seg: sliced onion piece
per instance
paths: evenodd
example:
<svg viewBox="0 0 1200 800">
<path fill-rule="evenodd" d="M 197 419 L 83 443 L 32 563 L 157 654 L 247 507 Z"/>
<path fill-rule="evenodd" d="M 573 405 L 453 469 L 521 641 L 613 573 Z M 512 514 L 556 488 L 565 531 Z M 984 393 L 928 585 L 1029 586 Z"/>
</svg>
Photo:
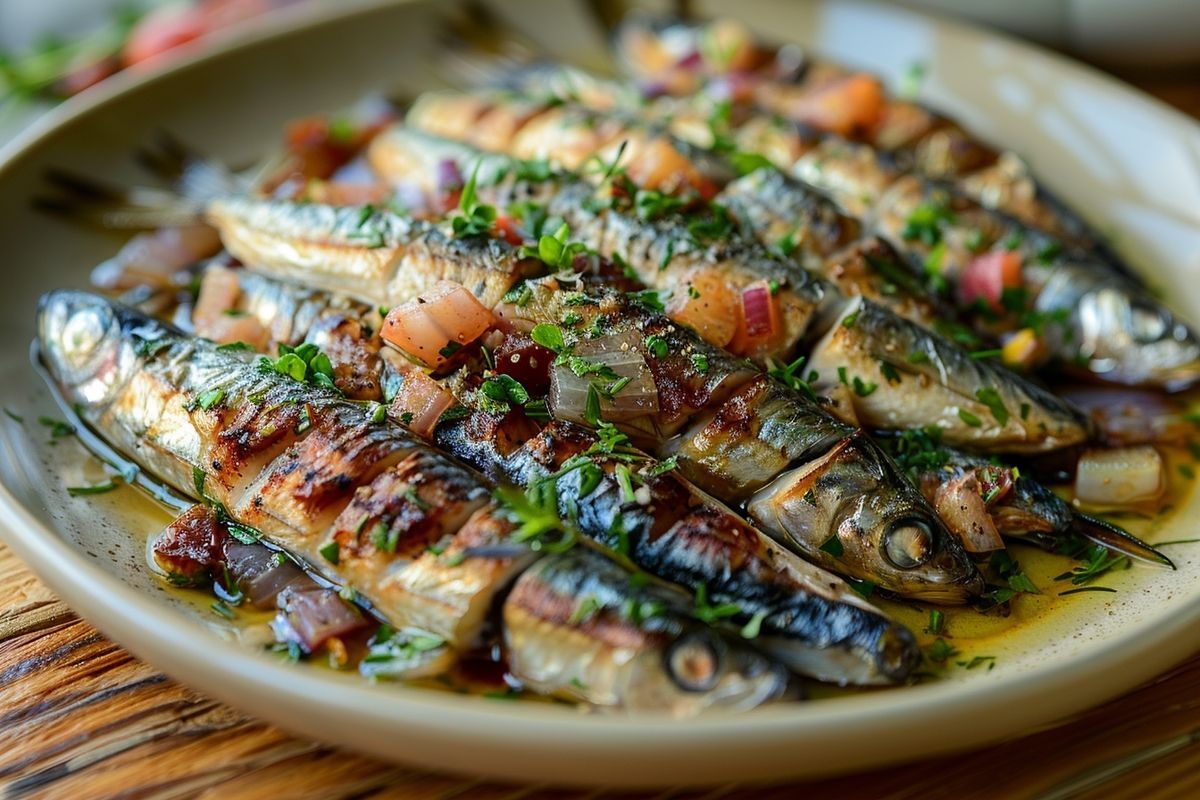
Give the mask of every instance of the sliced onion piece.
<svg viewBox="0 0 1200 800">
<path fill-rule="evenodd" d="M 1087 450 L 1078 461 L 1074 488 L 1077 500 L 1090 505 L 1112 508 L 1145 506 L 1153 503 L 1162 497 L 1167 485 L 1165 466 L 1162 458 L 1155 448 L 1145 445 L 1125 448 Z"/>
<path fill-rule="evenodd" d="M 290 560 L 260 544 L 244 544 L 231 538 L 226 543 L 224 550 L 224 561 L 230 577 L 245 596 L 248 602 L 256 608 L 263 610 L 275 607 L 278 595 L 291 585 L 297 588 L 318 588 L 316 582 L 305 574 Z"/>
<path fill-rule="evenodd" d="M 1022 280 L 1021 272 L 1022 268 L 1020 256 L 1013 251 L 993 251 L 973 257 L 965 267 L 959 283 L 959 298 L 964 305 L 969 305 L 981 298 L 993 308 L 1000 308 L 1004 290 L 1020 287 Z"/>
<path fill-rule="evenodd" d="M 414 366 L 401 373 L 401 382 L 388 409 L 389 416 L 405 425 L 415 434 L 424 438 L 429 438 L 442 414 L 456 404 L 455 397 L 438 382 Z"/>
<path fill-rule="evenodd" d="M 595 395 L 601 419 L 612 422 L 620 422 L 656 414 L 659 409 L 658 391 L 644 357 L 627 335 L 621 334 L 584 342 L 576 349 L 574 357 L 554 367 L 551 374 L 549 406 L 556 417 L 584 423 L 589 422 L 589 394 Z M 606 396 L 611 389 L 611 397 Z"/>
<path fill-rule="evenodd" d="M 940 482 L 933 488 L 931 500 L 940 517 L 961 542 L 965 550 L 972 553 L 981 553 L 1004 549 L 1004 545 L 999 531 L 989 512 L 986 496 L 996 487 L 982 485 L 979 476 L 975 470 L 961 476 Z"/>
<path fill-rule="evenodd" d="M 290 587 L 279 593 L 278 602 L 280 612 L 272 626 L 278 638 L 283 641 L 296 641 L 307 653 L 312 653 L 330 638 L 342 636 L 364 627 L 366 623 L 360 612 L 354 607 L 347 603 L 333 590 L 320 588 L 298 589 Z"/>
<path fill-rule="evenodd" d="M 781 327 L 778 303 L 766 280 L 753 282 L 743 290 L 738 315 L 738 321 L 736 333 L 728 346 L 729 350 L 739 355 L 750 355 L 773 340 L 779 332 Z"/>
<path fill-rule="evenodd" d="M 435 368 L 445 362 L 461 347 L 477 338 L 495 323 L 495 317 L 467 289 L 456 283 L 441 281 L 433 289 L 414 300 L 392 309 L 386 317 L 381 333 L 382 338 L 430 368 Z"/>
</svg>

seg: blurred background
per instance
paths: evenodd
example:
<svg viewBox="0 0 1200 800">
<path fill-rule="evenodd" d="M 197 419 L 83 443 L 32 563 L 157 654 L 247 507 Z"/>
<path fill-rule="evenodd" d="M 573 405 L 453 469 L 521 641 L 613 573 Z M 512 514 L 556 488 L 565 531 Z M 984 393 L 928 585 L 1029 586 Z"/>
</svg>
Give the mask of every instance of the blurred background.
<svg viewBox="0 0 1200 800">
<path fill-rule="evenodd" d="M 124 69 L 155 70 L 173 58 L 204 47 L 242 26 L 269 25 L 271 15 L 296 12 L 295 5 L 344 5 L 348 0 L 0 0 L 0 144 L 47 109 Z M 970 0 L 902 0 L 899 4 L 975 21 L 1042 43 L 1098 65 L 1194 115 L 1200 115 L 1200 0 Z"/>
</svg>

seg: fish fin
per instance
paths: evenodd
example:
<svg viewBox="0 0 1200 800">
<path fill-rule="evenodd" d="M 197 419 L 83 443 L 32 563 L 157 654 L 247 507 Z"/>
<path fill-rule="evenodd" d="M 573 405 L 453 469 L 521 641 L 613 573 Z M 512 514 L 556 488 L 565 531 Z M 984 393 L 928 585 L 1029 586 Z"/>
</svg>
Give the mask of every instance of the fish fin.
<svg viewBox="0 0 1200 800">
<path fill-rule="evenodd" d="M 1120 554 L 1143 561 L 1168 567 L 1173 570 L 1177 568 L 1170 558 L 1149 544 L 1134 536 L 1118 526 L 1103 520 L 1086 514 L 1078 513 L 1074 517 L 1071 527 L 1074 531 L 1092 541 Z"/>
<path fill-rule="evenodd" d="M 135 159 L 146 169 L 157 177 L 169 181 L 179 195 L 195 203 L 202 204 L 222 195 L 245 193 L 252 184 L 221 163 L 205 156 L 166 131 L 160 130 L 154 136 L 151 142 L 135 151 Z"/>
<path fill-rule="evenodd" d="M 44 177 L 54 193 L 35 196 L 32 204 L 39 210 L 103 228 L 145 230 L 163 226 L 194 223 L 201 215 L 201 207 L 189 199 L 167 190 L 145 187 L 124 188 L 113 186 L 91 178 L 59 169 L 48 169 Z"/>
</svg>

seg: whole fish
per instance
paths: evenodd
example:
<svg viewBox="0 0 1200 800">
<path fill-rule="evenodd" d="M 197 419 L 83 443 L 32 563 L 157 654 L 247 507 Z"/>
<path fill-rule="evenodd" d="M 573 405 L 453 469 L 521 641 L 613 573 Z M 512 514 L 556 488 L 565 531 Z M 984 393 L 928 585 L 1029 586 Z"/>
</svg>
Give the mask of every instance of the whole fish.
<svg viewBox="0 0 1200 800">
<path fill-rule="evenodd" d="M 495 480 L 530 487 L 553 485 L 554 499 L 563 515 L 572 515 L 582 533 L 625 554 L 650 573 L 687 586 L 702 585 L 715 602 L 736 604 L 735 620 L 744 625 L 757 619 L 763 647 L 798 672 L 832 682 L 874 683 L 902 680 L 920 659 L 910 634 L 875 610 L 838 579 L 802 561 L 742 521 L 735 514 L 618 438 L 600 439 L 595 433 L 569 423 L 554 422 L 532 429 L 523 437 L 505 436 L 506 431 L 530 425 L 521 413 L 478 403 L 479 393 L 467 388 L 483 368 L 467 365 L 445 380 L 468 406 L 477 406 L 473 413 L 440 423 L 432 433 L 437 444 Z M 309 297 L 306 291 L 240 269 L 243 293 L 237 308 L 264 308 L 253 295 Z M 663 373 L 676 373 L 674 392 L 663 380 L 663 398 L 697 398 L 718 391 L 723 379 L 681 374 L 678 365 L 667 365 Z M 919 586 L 922 572 L 935 566 L 911 566 L 903 581 L 872 577 L 884 588 Z M 859 539 L 876 535 L 861 523 L 845 529 L 851 551 L 865 547 Z M 922 596 L 949 597 L 962 587 L 932 586 Z M 837 526 L 828 525 L 812 535 L 827 541 Z M 641 487 L 634 503 L 621 480 Z M 669 412 L 664 426 L 679 426 L 669 420 L 683 415 Z M 342 314 L 342 305 L 330 299 L 334 315 Z M 973 567 L 950 563 L 973 577 Z M 283 301 L 278 306 L 285 311 L 300 304 Z M 944 546 L 954 552 L 952 539 Z"/>
<path fill-rule="evenodd" d="M 594 552 L 581 548 L 543 558 L 518 577 L 501 609 L 503 635 L 512 668 L 530 689 L 604 707 L 617 705 L 665 710 L 675 716 L 691 716 L 697 709 L 711 705 L 730 710 L 746 710 L 777 698 L 786 680 L 780 669 L 755 651 L 692 617 L 692 599 L 686 592 L 658 583 L 631 588 L 628 572 Z"/>
<path fill-rule="evenodd" d="M 803 527 L 799 516 L 785 527 L 771 527 L 789 546 L 831 568 L 905 596 L 929 598 L 939 602 L 961 602 L 983 586 L 980 577 L 909 484 L 874 466 L 881 458 L 869 452 L 863 456 L 874 476 L 870 488 L 881 500 L 859 523 L 843 525 L 836 517 L 823 518 L 819 527 Z M 698 466 L 688 474 L 725 501 L 740 502 L 800 459 L 814 458 L 824 452 L 815 443 L 829 444 L 852 434 L 799 394 L 790 397 L 793 408 L 779 411 L 795 419 L 790 429 L 793 438 L 783 450 L 792 457 L 765 470 L 741 458 L 734 469 L 758 477 L 730 483 L 710 476 L 707 456 L 688 460 Z M 700 387 L 711 387 L 690 404 L 677 407 L 674 419 L 658 422 L 659 442 L 664 431 L 679 430 L 706 403 L 720 402 L 720 392 L 729 392 L 747 372 L 726 355 L 709 348 L 683 363 Z M 360 254 L 348 246 L 319 245 L 325 229 L 306 231 L 308 250 L 322 253 L 325 261 L 314 270 L 326 282 L 332 274 L 352 275 L 359 270 Z M 914 539 L 917 555 L 905 559 L 899 572 L 885 552 L 896 519 L 919 520 L 924 534 Z M 379 280 L 356 284 L 355 295 L 372 304 L 385 304 L 399 299 L 395 294 L 370 296 L 363 286 L 395 286 L 407 280 L 398 274 L 406 269 L 403 259 L 388 263 L 397 272 Z M 271 251 L 262 255 L 246 245 L 248 237 L 231 238 L 233 254 L 253 269 L 276 275 Z M 856 541 L 845 550 L 857 557 L 835 561 L 821 547 L 839 530 Z M 839 451 L 841 456 L 828 464 L 829 469 L 853 471 L 853 462 L 861 450 L 873 448 L 865 439 Z M 286 204 L 279 201 L 258 201 L 271 209 L 273 213 L 252 215 L 258 224 L 267 226 L 275 213 L 286 215 Z M 459 240 L 459 249 L 504 247 L 501 242 L 468 236 Z M 273 248 L 287 241 L 268 228 L 253 241 L 270 241 Z M 277 272 L 277 276 L 296 278 L 301 269 L 290 264 Z M 438 266 L 437 274 L 450 278 L 453 268 Z M 714 377 L 705 377 L 697 365 L 705 358 L 704 370 Z M 796 268 L 797 280 L 807 280 L 805 271 Z M 249 225 L 224 218 L 223 224 Z M 855 516 L 852 507 L 842 510 Z M 697 340 L 689 348 L 702 346 Z M 728 455 L 719 460 L 727 465 Z"/>
<path fill-rule="evenodd" d="M 568 222 L 572 235 L 602 255 L 627 265 L 645 284 L 671 294 L 666 309 L 676 319 L 694 327 L 710 343 L 750 357 L 760 364 L 776 361 L 790 362 L 823 334 L 828 334 L 807 353 L 827 382 L 837 375 L 860 379 L 850 400 L 863 424 L 886 429 L 931 423 L 941 427 L 948 442 L 1010 452 L 1050 450 L 1087 441 L 1090 429 L 1081 415 L 1062 400 L 1008 371 L 972 358 L 955 344 L 871 303 L 862 304 L 873 324 L 860 326 L 843 324 L 857 317 L 859 306 L 841 295 L 836 288 L 729 227 L 697 234 L 697 224 L 712 222 L 712 217 L 662 213 L 654 218 L 613 203 L 598 209 L 593 185 L 561 175 L 546 181 L 500 180 L 506 174 L 493 158 L 486 161 L 491 186 L 479 190 L 501 207 L 538 200 L 542 213 Z M 411 171 L 394 177 L 428 175 L 454 151 L 447 145 L 424 147 L 429 138 L 394 128 L 376 142 L 378 151 L 402 152 Z M 777 308 L 779 333 L 758 338 L 741 336 L 737 317 L 744 313 L 746 294 L 758 286 L 769 312 Z M 899 373 L 919 374 L 916 380 L 905 383 Z M 988 414 L 1004 405 L 1015 412 Z M 413 177 L 419 185 L 429 186 L 429 178 Z M 458 159 L 469 159 L 469 151 L 459 148 Z M 385 165 L 398 169 L 399 156 Z M 847 358 L 856 351 L 862 358 Z"/>
<path fill-rule="evenodd" d="M 620 111 L 667 124 L 672 133 L 701 148 L 723 145 L 759 155 L 829 195 L 910 258 L 910 269 L 927 278 L 935 290 L 948 285 L 967 318 L 990 330 L 1003 321 L 1002 331 L 1025 328 L 1035 333 L 1045 349 L 1071 368 L 1114 383 L 1158 386 L 1174 392 L 1200 382 L 1200 341 L 1193 330 L 1134 280 L 1132 270 L 1105 257 L 1107 251 L 1094 244 L 1063 239 L 1057 226 L 1048 234 L 1025 220 L 998 213 L 958 186 L 951 186 L 905 174 L 902 164 L 866 145 L 829 138 L 815 140 L 778 119 L 754 115 L 732 127 L 727 108 L 700 110 L 685 105 L 620 105 Z M 971 261 L 984 254 L 994 259 L 1013 251 L 1020 257 L 1017 281 L 1004 285 L 1020 291 L 1005 297 L 990 297 L 982 315 L 975 310 L 980 281 L 971 277 L 960 283 Z M 434 95 L 432 102 L 416 105 L 408 121 L 451 136 L 454 122 L 446 95 Z M 608 110 L 628 101 L 628 92 L 603 93 L 593 83 L 589 91 L 557 97 L 596 103 Z M 966 182 L 991 196 L 997 195 L 993 179 L 981 174 Z M 691 183 L 708 186 L 717 175 L 701 172 Z M 988 172 L 1011 173 L 1011 156 Z M 569 107 L 548 112 L 560 119 L 570 115 Z M 535 79 L 532 86 L 552 89 L 556 84 Z M 543 136 L 541 146 L 557 145 L 552 137 Z M 525 142 L 524 157 L 539 150 Z M 1041 220 L 1054 203 L 1033 214 Z M 1065 285 L 1087 287 L 1073 292 L 1063 291 Z M 793 186 L 791 191 L 811 194 L 812 190 Z M 536 127 L 536 116 L 525 124 Z M 1013 190 L 1007 196 L 1028 194 Z"/>
<path fill-rule="evenodd" d="M 1000 537 L 1016 537 L 1055 552 L 1071 552 L 1079 536 L 1119 553 L 1145 562 L 1174 568 L 1172 561 L 1161 552 L 1113 524 L 1080 512 L 1046 487 L 1012 467 L 943 445 L 936 429 L 924 427 L 907 430 L 895 436 L 880 437 L 879 441 L 924 493 L 949 528 L 955 532 L 969 550 L 980 552 L 997 549 Z"/>
<path fill-rule="evenodd" d="M 388 623 L 400 629 L 417 620 L 446 634 L 442 643 L 409 653 L 401 678 L 441 672 L 454 649 L 472 642 L 501 589 L 535 559 L 536 553 L 508 546 L 493 556 L 484 544 L 511 542 L 512 521 L 477 475 L 434 451 L 391 422 L 377 422 L 369 408 L 255 365 L 210 343 L 185 338 L 177 330 L 92 294 L 62 290 L 43 296 L 38 309 L 38 341 L 41 357 L 61 390 L 100 435 L 178 490 L 220 503 L 234 521 L 260 530 L 262 537 L 311 565 L 320 574 L 361 594 Z M 783 671 L 739 639 L 713 630 L 705 654 L 714 660 L 700 676 L 680 659 L 632 658 L 643 648 L 669 653 L 692 648 L 693 626 L 670 607 L 662 613 L 676 624 L 654 625 L 655 638 L 625 638 L 623 655 L 590 675 L 539 672 L 529 676 L 540 692 L 580 698 L 573 681 L 603 677 L 608 692 L 582 695 L 584 700 L 631 709 L 692 713 L 710 707 L 742 708 L 780 697 L 787 687 Z M 574 629 L 556 643 L 558 656 L 583 664 L 600 641 L 611 647 L 613 640 L 595 625 L 567 620 L 562 625 Z M 546 653 L 543 641 L 515 636 L 509 642 L 517 672 Z M 575 563 L 543 565 L 539 579 L 564 587 L 580 578 Z M 444 559 L 428 547 L 444 544 L 461 558 Z M 621 587 L 613 580 L 609 599 L 620 595 Z"/>
<path fill-rule="evenodd" d="M 756 39 L 749 30 L 728 18 L 693 24 L 630 15 L 615 38 L 617 61 L 642 83 L 656 88 L 658 94 L 704 97 L 755 106 L 829 138 L 844 138 L 864 142 L 893 158 L 902 168 L 933 179 L 953 181 L 957 188 L 983 204 L 1043 230 L 1079 249 L 1104 248 L 1104 259 L 1117 260 L 1086 222 L 1037 184 L 1026 163 L 1010 151 L 997 150 L 950 119 L 907 98 L 888 97 L 881 80 L 819 59 L 793 46 L 771 46 Z M 542 88 L 580 86 L 576 96 L 608 102 L 629 102 L 633 92 L 578 75 L 550 77 L 541 69 L 533 77 Z"/>
</svg>

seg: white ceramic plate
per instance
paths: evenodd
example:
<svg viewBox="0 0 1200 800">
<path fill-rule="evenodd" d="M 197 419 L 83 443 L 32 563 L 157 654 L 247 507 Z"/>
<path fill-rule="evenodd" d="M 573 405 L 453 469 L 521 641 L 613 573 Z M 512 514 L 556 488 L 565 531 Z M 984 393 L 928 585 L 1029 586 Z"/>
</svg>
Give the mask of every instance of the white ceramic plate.
<svg viewBox="0 0 1200 800">
<path fill-rule="evenodd" d="M 167 518 L 130 489 L 94 498 L 69 498 L 62 487 L 85 479 L 86 461 L 73 441 L 51 446 L 35 418 L 53 407 L 26 360 L 36 296 L 56 286 L 84 286 L 89 267 L 112 253 L 117 241 L 37 214 L 29 208 L 44 169 L 52 164 L 126 183 L 142 179 L 129 154 L 161 127 L 236 163 L 274 146 L 284 120 L 338 107 L 375 88 L 410 94 L 433 82 L 435 4 L 358 2 L 294 10 L 271 26 L 251 29 L 206 55 L 147 79 L 131 73 L 61 108 L 0 156 L 0 234 L 5 262 L 0 300 L 0 404 L 25 416 L 24 425 L 0 416 L 0 511 L 6 540 L 70 605 L 134 653 L 201 690 L 303 735 L 413 764 L 524 780 L 673 785 L 817 775 L 975 746 L 1028 731 L 1108 698 L 1156 674 L 1200 647 L 1200 552 L 1175 547 L 1179 572 L 1135 568 L 1114 577 L 1115 594 L 1078 595 L 1077 613 L 1030 618 L 1017 634 L 985 642 L 998 661 L 993 672 L 957 670 L 955 678 L 941 683 L 687 721 L 582 714 L 564 707 L 502 702 L 394 686 L 372 686 L 354 676 L 292 666 L 231 640 L 212 615 L 158 586 L 143 567 L 143 538 Z M 1014 41 L 893 8 L 847 3 L 742 2 L 731 9 L 764 32 L 814 46 L 828 55 L 896 77 L 917 60 L 928 66 L 923 96 L 958 115 L 974 129 L 1027 155 L 1050 186 L 1101 224 L 1190 318 L 1200 319 L 1200 272 L 1200 130 L 1188 119 L 1090 70 Z M 559 55 L 595 55 L 601 45 L 580 5 L 549 0 L 502 3 L 500 13 Z M 1190 538 L 1200 501 L 1194 497 L 1151 536 L 1160 540 Z"/>
</svg>

